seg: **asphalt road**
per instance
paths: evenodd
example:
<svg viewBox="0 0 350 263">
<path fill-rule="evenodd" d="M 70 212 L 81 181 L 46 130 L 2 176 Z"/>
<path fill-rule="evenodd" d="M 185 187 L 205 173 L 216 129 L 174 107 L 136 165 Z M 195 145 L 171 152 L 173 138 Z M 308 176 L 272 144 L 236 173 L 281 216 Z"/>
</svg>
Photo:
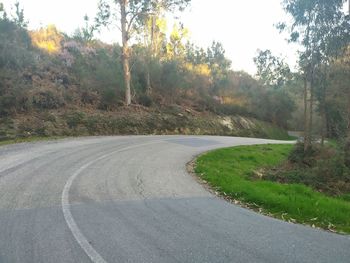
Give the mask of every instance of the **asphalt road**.
<svg viewBox="0 0 350 263">
<path fill-rule="evenodd" d="M 350 262 L 350 237 L 330 233 L 304 226 L 291 224 L 261 215 L 228 203 L 210 194 L 186 172 L 185 164 L 196 155 L 210 149 L 235 145 L 275 142 L 266 140 L 222 137 L 196 136 L 128 136 L 124 137 L 99 137 L 62 140 L 58 141 L 20 144 L 0 147 L 0 262 L 21 262 L 226 262 Z"/>
</svg>

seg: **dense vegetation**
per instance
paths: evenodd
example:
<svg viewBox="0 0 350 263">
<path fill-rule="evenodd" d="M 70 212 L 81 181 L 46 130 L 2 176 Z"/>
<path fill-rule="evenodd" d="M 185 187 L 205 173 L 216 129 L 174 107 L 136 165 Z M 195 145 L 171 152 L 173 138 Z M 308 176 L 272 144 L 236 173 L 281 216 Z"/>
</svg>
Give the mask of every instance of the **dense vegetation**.
<svg viewBox="0 0 350 263">
<path fill-rule="evenodd" d="M 288 157 L 288 160 L 270 170 L 264 171 L 263 178 L 268 180 L 291 184 L 304 184 L 318 191 L 332 196 L 336 196 L 350 201 L 350 167 L 344 158 L 344 153 L 342 148 L 337 144 L 327 144 L 325 147 L 315 146 L 306 152 L 303 151 L 303 146 L 300 142 L 291 152 Z"/>
<path fill-rule="evenodd" d="M 290 35 L 289 41 L 300 44 L 299 57 L 299 73 L 292 73 L 282 60 L 273 56 L 269 50 L 261 51 L 255 59 L 257 66 L 260 83 L 276 91 L 295 91 L 293 98 L 297 106 L 289 126 L 304 131 L 296 147 L 286 146 L 268 146 L 240 147 L 215 151 L 200 157 L 197 162 L 196 172 L 212 186 L 232 198 L 242 201 L 250 207 L 257 207 L 273 215 L 295 222 L 307 223 L 325 228 L 349 232 L 350 216 L 350 97 L 350 15 L 345 13 L 343 0 L 282 0 L 283 8 L 290 17 L 289 22 L 277 24 L 280 31 L 287 31 Z M 326 138 L 331 139 L 326 144 Z M 287 100 L 284 104 L 289 105 Z"/>
<path fill-rule="evenodd" d="M 288 155 L 295 156 L 295 152 L 291 153 L 293 145 L 263 145 L 261 146 L 242 146 L 217 150 L 199 157 L 197 161 L 195 170 L 203 180 L 223 195 L 237 201 L 241 202 L 245 205 L 275 217 L 284 219 L 293 222 L 303 223 L 320 227 L 331 230 L 350 233 L 350 202 L 346 197 L 335 195 L 331 197 L 302 184 L 300 181 L 280 182 L 273 182 L 268 179 L 272 179 L 265 176 L 266 172 L 287 159 Z M 338 178 L 339 184 L 343 179 L 341 174 Z M 314 180 L 309 177 L 305 177 L 312 181 Z M 327 175 L 321 178 L 325 179 Z"/>
<path fill-rule="evenodd" d="M 343 0 L 322 1 L 286 0 L 282 2 L 284 9 L 292 18 L 292 23 L 279 24 L 279 29 L 290 32 L 290 41 L 298 42 L 301 46 L 298 72 L 292 72 L 283 59 L 275 56 L 268 50 L 259 51 L 255 59 L 258 71 L 255 78 L 244 72 L 236 72 L 231 69 L 231 62 L 226 57 L 223 45 L 216 41 L 208 48 L 196 47 L 189 38 L 189 33 L 185 26 L 179 22 L 174 25 L 171 34 L 167 34 L 166 12 L 185 8 L 189 0 L 178 1 L 165 0 L 156 2 L 148 1 L 131 1 L 127 7 L 130 14 L 142 8 L 142 15 L 136 16 L 129 28 L 127 43 L 108 45 L 96 39 L 94 34 L 103 26 L 110 25 L 113 15 L 108 1 L 100 1 L 94 21 L 85 16 L 86 25 L 71 36 L 65 34 L 52 25 L 33 31 L 26 30 L 27 22 L 19 3 L 15 3 L 15 12 L 9 15 L 0 4 L 0 115 L 2 126 L 17 126 L 11 120 L 46 112 L 55 115 L 64 116 L 67 110 L 85 114 L 123 111 L 128 104 L 125 100 L 125 81 L 124 56 L 126 51 L 130 68 L 131 103 L 163 112 L 164 108 L 176 105 L 197 112 L 208 112 L 221 115 L 237 115 L 257 118 L 291 130 L 306 130 L 305 144 L 309 145 L 314 134 L 326 138 L 344 139 L 349 132 L 350 114 L 349 84 L 350 80 L 349 18 L 343 9 Z"/>
<path fill-rule="evenodd" d="M 86 17 L 86 27 L 78 29 L 72 37 L 60 32 L 53 24 L 35 31 L 27 31 L 23 10 L 16 4 L 17 12 L 11 16 L 3 11 L 0 17 L 0 120 L 2 127 L 28 125 L 21 121 L 19 125 L 11 123 L 13 119 L 24 119 L 28 116 L 39 116 L 40 121 L 48 122 L 58 116 L 72 115 L 76 116 L 93 114 L 99 116 L 104 113 L 125 111 L 125 88 L 123 67 L 121 61 L 123 48 L 117 44 L 109 45 L 94 39 L 92 27 Z M 170 36 L 166 35 L 166 20 L 160 16 L 139 24 L 138 31 L 130 48 L 131 81 L 132 101 L 134 105 L 141 105 L 140 110 L 150 109 L 162 112 L 177 105 L 198 113 L 208 112 L 214 115 L 237 115 L 256 118 L 286 128 L 295 104 L 286 89 L 268 86 L 244 72 L 236 72 L 231 70 L 231 63 L 225 56 L 225 51 L 221 43 L 215 42 L 207 49 L 197 47 L 189 41 L 187 29 L 180 23 L 175 25 Z M 33 133 L 32 128 L 28 128 L 28 133 Z M 38 122 L 31 117 L 31 122 Z M 152 28 L 152 42 L 150 37 Z M 46 112 L 45 117 L 40 116 Z M 293 79 L 291 74 L 289 80 Z"/>
<path fill-rule="evenodd" d="M 312 147 L 312 139 L 314 127 L 314 112 L 316 108 L 321 119 L 320 128 L 321 139 L 323 145 L 325 137 L 336 137 L 340 138 L 350 135 L 350 92 L 349 88 L 350 62 L 349 58 L 350 54 L 350 14 L 345 13 L 350 11 L 350 5 L 348 5 L 349 10 L 345 10 L 345 0 L 283 0 L 282 3 L 284 9 L 291 19 L 288 23 L 279 23 L 278 28 L 282 31 L 287 31 L 290 35 L 289 41 L 300 44 L 299 59 L 300 73 L 303 79 L 304 113 L 304 150 L 307 151 Z"/>
</svg>

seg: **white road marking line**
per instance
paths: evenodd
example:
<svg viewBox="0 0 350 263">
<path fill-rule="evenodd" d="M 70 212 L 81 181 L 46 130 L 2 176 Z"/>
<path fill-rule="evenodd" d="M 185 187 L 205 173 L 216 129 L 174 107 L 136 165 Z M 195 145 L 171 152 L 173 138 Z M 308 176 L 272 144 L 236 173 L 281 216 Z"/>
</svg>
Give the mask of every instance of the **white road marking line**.
<svg viewBox="0 0 350 263">
<path fill-rule="evenodd" d="M 76 223 L 74 219 L 70 210 L 69 197 L 69 192 L 72 185 L 77 176 L 85 169 L 94 163 L 112 155 L 116 153 L 139 147 L 155 144 L 163 142 L 164 141 L 157 141 L 153 142 L 147 143 L 126 147 L 104 155 L 94 160 L 89 162 L 82 166 L 73 174 L 69 178 L 64 187 L 61 198 L 62 210 L 66 223 L 74 237 L 80 246 L 88 256 L 92 262 L 97 263 L 107 263 L 103 258 L 93 247 L 82 233 Z"/>
</svg>

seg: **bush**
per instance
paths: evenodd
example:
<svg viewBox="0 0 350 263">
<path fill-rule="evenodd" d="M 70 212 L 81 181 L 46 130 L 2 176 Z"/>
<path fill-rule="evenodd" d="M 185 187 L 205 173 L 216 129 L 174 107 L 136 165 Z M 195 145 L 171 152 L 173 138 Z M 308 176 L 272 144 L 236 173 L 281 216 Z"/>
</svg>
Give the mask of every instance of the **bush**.
<svg viewBox="0 0 350 263">
<path fill-rule="evenodd" d="M 17 103 L 16 98 L 14 95 L 10 94 L 6 94 L 6 95 L 0 97 L 0 116 L 6 116 L 10 115 L 15 111 Z"/>
<path fill-rule="evenodd" d="M 83 124 L 85 119 L 85 114 L 82 112 L 74 112 L 69 114 L 68 114 L 65 116 L 67 125 L 72 129 L 78 127 L 78 125 Z"/>
<path fill-rule="evenodd" d="M 46 90 L 44 91 L 40 91 L 36 93 L 32 96 L 32 105 L 40 109 L 56 109 L 61 107 L 65 105 L 63 97 L 58 93 L 55 91 L 50 90 Z"/>
<path fill-rule="evenodd" d="M 236 115 L 249 116 L 253 116 L 253 114 L 252 113 L 248 111 L 248 109 L 238 105 L 232 104 L 222 104 L 219 102 L 210 97 L 207 97 L 203 100 L 198 102 L 199 104 L 204 105 L 206 105 L 201 109 L 204 110 L 208 110 L 214 113 L 221 115 Z"/>
<path fill-rule="evenodd" d="M 348 138 L 345 143 L 344 147 L 344 151 L 345 155 L 344 158 L 345 164 L 349 169 L 350 167 L 350 138 Z"/>
<path fill-rule="evenodd" d="M 118 100 L 118 97 L 115 90 L 111 88 L 110 89 L 106 89 L 102 91 L 100 104 L 99 107 L 100 109 L 105 110 L 110 110 L 115 108 Z"/>
<path fill-rule="evenodd" d="M 0 68 L 3 67 L 14 69 L 19 69 L 23 68 L 27 66 L 33 66 L 35 63 L 34 57 L 31 51 L 32 50 L 31 41 L 30 37 L 25 29 L 19 27 L 14 23 L 10 21 L 6 20 L 0 20 Z"/>
<path fill-rule="evenodd" d="M 309 148 L 305 153 L 304 148 L 304 144 L 302 143 L 297 143 L 292 151 L 288 157 L 288 160 L 292 163 L 297 164 L 301 166 L 311 166 L 315 164 L 315 157 L 319 154 L 320 150 L 320 148 L 314 145 L 315 146 L 309 147 Z"/>
<path fill-rule="evenodd" d="M 152 98 L 149 96 L 144 94 L 144 95 L 139 96 L 139 99 L 138 100 L 140 104 L 146 107 L 148 107 L 152 106 L 153 102 Z"/>
<path fill-rule="evenodd" d="M 277 181 L 283 183 L 294 184 L 294 183 L 307 185 L 319 191 L 333 195 L 338 195 L 350 192 L 350 169 L 344 164 L 344 155 L 342 150 L 327 146 L 323 147 L 319 146 L 313 146 L 313 148 L 306 152 L 304 151 L 303 144 L 298 143 L 289 155 L 289 162 L 285 163 L 281 166 L 267 172 L 264 177 L 266 180 Z"/>
</svg>

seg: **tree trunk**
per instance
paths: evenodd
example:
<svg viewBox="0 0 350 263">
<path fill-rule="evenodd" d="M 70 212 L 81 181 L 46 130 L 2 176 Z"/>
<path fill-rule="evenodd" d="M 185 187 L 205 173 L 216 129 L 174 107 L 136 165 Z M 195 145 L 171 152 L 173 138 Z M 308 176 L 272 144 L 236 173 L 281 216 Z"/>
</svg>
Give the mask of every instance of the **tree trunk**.
<svg viewBox="0 0 350 263">
<path fill-rule="evenodd" d="M 325 109 L 325 105 L 323 105 L 321 111 L 322 111 L 321 114 L 321 130 L 322 128 L 321 133 L 321 145 L 324 146 L 325 140 L 327 133 L 327 121 Z"/>
<path fill-rule="evenodd" d="M 311 111 L 308 103 L 309 97 L 309 93 L 311 90 L 311 63 L 309 59 L 307 66 L 304 70 L 304 102 L 304 152 L 306 152 L 311 146 L 311 127 L 310 123 L 311 117 L 310 112 L 313 112 Z M 306 37 L 307 41 L 306 48 L 306 54 L 309 55 L 310 49 L 310 22 L 311 14 L 309 10 L 308 15 L 308 21 L 306 32 Z"/>
<path fill-rule="evenodd" d="M 311 83 L 308 79 L 307 73 L 304 80 L 304 151 L 306 151 L 310 148 L 311 144 L 310 127 L 310 119 L 309 100 L 309 94 Z"/>
<path fill-rule="evenodd" d="M 321 145 L 324 146 L 324 144 L 325 140 L 328 135 L 328 127 L 327 108 L 327 91 L 329 76 L 329 69 L 326 67 L 325 69 L 323 82 L 321 85 L 322 90 L 320 91 L 322 92 L 321 95 L 322 96 L 320 100 L 321 104 L 321 122 L 322 127 L 321 136 Z"/>
<path fill-rule="evenodd" d="M 148 66 L 146 76 L 146 86 L 147 84 L 146 91 L 148 96 L 149 94 L 149 97 L 152 93 L 152 87 L 151 82 L 150 69 L 151 65 L 154 55 L 155 51 L 154 44 L 155 43 L 154 39 L 155 35 L 156 17 L 154 14 L 151 17 L 151 40 L 149 49 Z"/>
<path fill-rule="evenodd" d="M 147 95 L 149 95 L 149 97 L 152 93 L 152 89 L 151 82 L 150 73 L 148 69 L 147 68 L 146 79 L 146 87 L 147 85 L 146 90 Z"/>
<path fill-rule="evenodd" d="M 345 160 L 345 165 L 350 168 L 350 92 L 348 95 L 348 110 L 347 115 L 348 113 L 347 133 L 347 137 L 345 141 L 345 148 L 344 146 L 345 154 L 344 158 Z"/>
<path fill-rule="evenodd" d="M 345 153 L 344 160 L 345 165 L 349 168 L 350 168 L 350 132 L 348 128 L 347 137 L 345 140 L 344 153 Z"/>
<path fill-rule="evenodd" d="M 125 102 L 128 107 L 131 103 L 131 78 L 129 62 L 130 55 L 128 43 L 129 38 L 127 30 L 127 18 L 126 7 L 128 4 L 128 0 L 120 0 L 121 16 L 122 41 L 122 59 L 125 87 Z"/>
<path fill-rule="evenodd" d="M 310 80 L 309 85 L 310 96 L 309 105 L 309 125 L 308 129 L 309 133 L 308 139 L 309 137 L 309 147 L 313 146 L 312 145 L 313 129 L 312 130 L 313 124 L 313 105 L 314 97 L 313 80 Z M 313 76 L 313 72 L 312 75 L 310 76 Z"/>
</svg>

